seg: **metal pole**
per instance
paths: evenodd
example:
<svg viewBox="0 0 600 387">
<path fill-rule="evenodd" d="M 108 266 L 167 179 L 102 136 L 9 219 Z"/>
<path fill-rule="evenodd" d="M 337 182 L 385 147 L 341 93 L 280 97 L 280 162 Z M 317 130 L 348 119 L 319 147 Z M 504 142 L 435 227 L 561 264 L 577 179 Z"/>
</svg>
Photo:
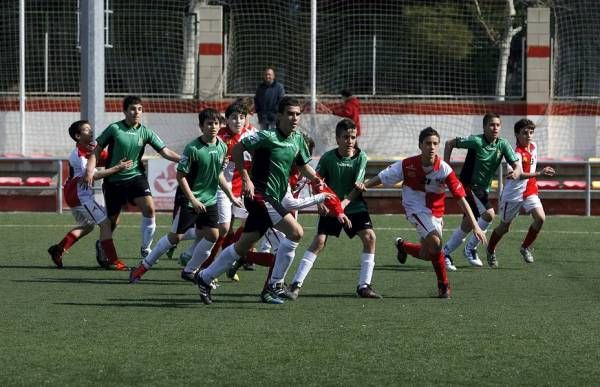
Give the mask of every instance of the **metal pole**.
<svg viewBox="0 0 600 387">
<path fill-rule="evenodd" d="M 25 0 L 20 0 L 19 3 L 19 101 L 21 141 L 21 154 L 25 154 L 26 145 L 25 142 L 25 91 L 26 93 L 25 86 Z"/>
<path fill-rule="evenodd" d="M 317 54 L 316 45 L 317 23 L 317 0 L 311 0 L 311 61 L 310 68 L 311 72 L 310 76 L 311 100 L 310 106 L 313 117 L 316 112 L 316 52 Z"/>
<path fill-rule="evenodd" d="M 586 193 L 586 216 L 591 216 L 591 187 L 592 183 L 591 176 L 591 163 L 588 159 L 586 166 L 586 188 L 587 186 Z"/>
<path fill-rule="evenodd" d="M 63 212 L 63 188 L 62 184 L 63 180 L 62 169 L 62 165 L 63 161 L 61 160 L 57 160 L 57 166 L 58 170 L 57 175 L 57 213 L 62 214 Z"/>
<path fill-rule="evenodd" d="M 373 60 L 372 67 L 372 95 L 376 95 L 376 55 L 377 47 L 376 49 L 377 41 L 376 34 L 374 34 L 373 37 L 373 52 L 372 56 Z"/>
</svg>

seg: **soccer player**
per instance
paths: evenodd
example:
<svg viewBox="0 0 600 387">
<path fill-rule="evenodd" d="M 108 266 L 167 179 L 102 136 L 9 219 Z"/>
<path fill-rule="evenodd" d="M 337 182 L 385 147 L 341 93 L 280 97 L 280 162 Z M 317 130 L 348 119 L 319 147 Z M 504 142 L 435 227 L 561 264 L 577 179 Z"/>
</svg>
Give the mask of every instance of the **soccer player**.
<svg viewBox="0 0 600 387">
<path fill-rule="evenodd" d="M 69 156 L 70 177 L 65 184 L 65 198 L 77 223 L 75 227 L 69 231 L 59 243 L 50 247 L 48 251 L 54 264 L 59 268 L 63 267 L 62 257 L 70 248 L 73 244 L 93 230 L 96 223 L 100 228 L 100 244 L 108 260 L 107 262 L 97 261 L 102 267 L 109 268 L 111 264 L 117 270 L 126 270 L 127 266 L 118 258 L 112 237 L 111 223 L 106 214 L 104 207 L 95 201 L 93 187 L 86 185 L 82 185 L 80 181 L 85 172 L 90 155 L 94 153 L 96 147 L 93 130 L 89 121 L 85 120 L 79 120 L 70 125 L 68 131 L 70 136 L 76 143 L 76 147 Z M 132 167 L 133 163 L 129 160 L 121 159 L 111 167 L 100 171 L 94 171 L 93 180 L 101 179 Z"/>
<path fill-rule="evenodd" d="M 189 228 L 195 226 L 198 242 L 195 248 L 191 259 L 181 273 L 181 278 L 194 282 L 194 274 L 203 261 L 207 259 L 218 237 L 217 187 L 220 186 L 232 203 L 241 206 L 241 200 L 234 197 L 223 174 L 223 168 L 226 162 L 227 145 L 216 136 L 219 130 L 219 113 L 210 107 L 199 112 L 199 124 L 202 134 L 186 146 L 177 168 L 178 192 L 178 212 L 174 219 L 171 231 L 160 239 L 154 248 L 130 274 L 129 279 L 130 283 L 138 282 L 141 278 L 156 262 L 159 258 L 180 241 Z"/>
<path fill-rule="evenodd" d="M 476 238 L 481 242 L 486 243 L 485 234 L 480 228 L 465 198 L 465 190 L 450 166 L 437 155 L 440 142 L 440 137 L 437 131 L 428 126 L 419 133 L 419 146 L 421 154 L 396 162 L 363 184 L 365 188 L 379 185 L 392 186 L 398 182 L 403 182 L 402 195 L 402 200 L 407 220 L 414 225 L 421 238 L 421 243 L 411 243 L 400 238 L 396 238 L 396 246 L 400 263 L 406 263 L 407 253 L 416 258 L 432 262 L 437 277 L 438 297 L 443 298 L 449 298 L 451 292 L 446 270 L 442 246 L 443 215 L 445 208 L 446 188 L 448 188 L 456 200 Z"/>
<path fill-rule="evenodd" d="M 336 125 L 336 137 L 337 147 L 323 154 L 318 163 L 316 170 L 328 186 L 332 188 L 338 198 L 346 198 L 354 189 L 356 184 L 363 183 L 367 161 L 367 154 L 357 146 L 357 129 L 355 123 L 346 117 Z M 361 298 L 383 298 L 372 289 L 371 282 L 375 261 L 375 255 L 376 237 L 366 203 L 360 194 L 357 198 L 346 204 L 344 211 L 352 224 L 348 227 L 344 227 L 344 231 L 351 238 L 358 235 L 363 245 L 360 257 L 361 266 L 356 293 Z M 303 256 L 289 289 L 289 293 L 292 299 L 296 299 L 304 282 L 318 255 L 325 247 L 329 236 L 339 237 L 343 226 L 335 217 L 321 215 L 318 220 L 317 232 L 311 244 Z"/>
<path fill-rule="evenodd" d="M 483 119 L 483 134 L 473 135 L 451 139 L 446 142 L 444 150 L 444 160 L 449 163 L 453 148 L 467 148 L 468 152 L 460 175 L 460 179 L 467 193 L 467 201 L 478 222 L 480 228 L 484 233 L 495 216 L 494 210 L 489 200 L 488 195 L 491 182 L 503 158 L 514 169 L 507 175 L 507 179 L 518 179 L 521 172 L 517 157 L 506 139 L 500 138 L 501 124 L 500 116 L 494 113 L 486 113 Z M 468 219 L 464 216 L 461 224 L 454 232 L 444 247 L 445 260 L 447 268 L 455 272 L 456 268 L 450 255 L 463 241 L 472 228 Z M 471 236 L 464 248 L 464 255 L 470 265 L 481 268 L 483 265 L 477 253 L 477 246 L 479 241 L 475 236 Z M 492 266 L 491 262 L 487 263 Z"/>
<path fill-rule="evenodd" d="M 535 125 L 530 119 L 521 119 L 515 123 L 514 130 L 516 138 L 516 153 L 522 172 L 518 180 L 507 179 L 502 192 L 499 208 L 501 222 L 493 231 L 487 247 L 487 260 L 493 268 L 498 266 L 495 250 L 497 245 L 503 236 L 508 232 L 512 221 L 518 216 L 521 209 L 532 216 L 533 220 L 520 248 L 520 253 L 526 263 L 533 263 L 534 259 L 529 248 L 537 238 L 545 220 L 545 213 L 538 192 L 536 177 L 541 175 L 552 176 L 556 173 L 552 167 L 546 166 L 540 171 L 536 171 L 537 163 L 537 147 L 533 140 Z"/>
<path fill-rule="evenodd" d="M 234 163 L 243 180 L 243 193 L 245 197 L 245 206 L 249 213 L 243 234 L 236 243 L 223 250 L 219 256 L 209 267 L 200 271 L 196 277 L 201 299 L 206 305 L 212 302 L 210 294 L 212 280 L 228 270 L 234 262 L 252 248 L 269 227 L 274 226 L 285 234 L 286 238 L 281 242 L 277 252 L 274 268 L 269 284 L 262 297 L 277 297 L 277 291 L 286 291 L 283 287 L 283 275 L 293 260 L 297 246 L 303 235 L 303 229 L 293 216 L 280 204 L 286 192 L 291 169 L 294 164 L 298 165 L 302 173 L 312 181 L 320 181 L 312 167 L 308 164 L 310 160 L 309 152 L 302 135 L 296 131 L 300 119 L 301 111 L 300 103 L 295 98 L 284 97 L 279 104 L 277 116 L 277 128 L 273 130 L 263 130 L 245 138 L 235 145 L 232 152 Z M 243 164 L 245 150 L 252 154 L 252 181 Z"/>
<path fill-rule="evenodd" d="M 169 149 L 158 136 L 141 122 L 143 112 L 142 101 L 138 96 L 127 96 L 123 101 L 123 111 L 126 119 L 114 123 L 108 126 L 97 139 L 98 146 L 95 153 L 91 155 L 88 164 L 84 183 L 90 185 L 97 157 L 104 148 L 108 146 L 108 168 L 114 166 L 122 159 L 133 160 L 133 166 L 108 177 L 104 180 L 103 187 L 108 215 L 111 221 L 114 230 L 119 222 L 119 218 L 122 207 L 128 203 L 134 204 L 140 209 L 142 214 L 141 230 L 142 238 L 140 252 L 142 259 L 149 254 L 151 245 L 156 227 L 155 220 L 155 208 L 142 160 L 146 144 L 151 145 L 163 158 L 177 163 L 180 157 L 177 153 Z"/>
</svg>

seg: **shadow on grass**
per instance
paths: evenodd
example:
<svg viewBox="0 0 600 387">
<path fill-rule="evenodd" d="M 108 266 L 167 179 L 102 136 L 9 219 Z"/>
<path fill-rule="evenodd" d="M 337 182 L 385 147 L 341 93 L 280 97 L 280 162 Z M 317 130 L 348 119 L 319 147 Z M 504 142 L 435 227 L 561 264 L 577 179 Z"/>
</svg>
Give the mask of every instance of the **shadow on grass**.
<svg viewBox="0 0 600 387">
<path fill-rule="evenodd" d="M 13 280 L 13 282 L 34 283 L 61 283 L 84 284 L 119 284 L 123 285 L 132 286 L 128 281 L 128 280 L 125 276 L 123 279 L 105 278 L 107 279 L 95 278 L 37 278 L 25 280 Z M 180 284 L 183 282 L 180 280 L 149 280 L 145 282 L 147 283 L 152 282 L 152 285 L 164 286 L 167 285 Z M 136 287 L 140 284 L 135 284 Z"/>
<path fill-rule="evenodd" d="M 0 265 L 0 268 L 13 269 L 34 269 L 38 270 L 41 269 L 45 269 L 65 271 L 73 270 L 92 271 L 110 271 L 96 266 L 65 266 L 62 268 L 58 268 L 53 265 Z"/>
</svg>

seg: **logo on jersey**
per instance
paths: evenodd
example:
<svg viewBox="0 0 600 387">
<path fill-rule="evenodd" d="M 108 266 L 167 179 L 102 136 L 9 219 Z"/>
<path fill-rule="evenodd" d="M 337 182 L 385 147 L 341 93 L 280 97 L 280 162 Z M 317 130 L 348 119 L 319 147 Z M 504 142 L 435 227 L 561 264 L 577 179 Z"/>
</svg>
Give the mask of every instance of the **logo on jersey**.
<svg viewBox="0 0 600 387">
<path fill-rule="evenodd" d="M 258 143 L 260 139 L 258 134 L 256 133 L 254 133 L 246 137 L 244 141 L 250 144 L 254 144 Z"/>
</svg>

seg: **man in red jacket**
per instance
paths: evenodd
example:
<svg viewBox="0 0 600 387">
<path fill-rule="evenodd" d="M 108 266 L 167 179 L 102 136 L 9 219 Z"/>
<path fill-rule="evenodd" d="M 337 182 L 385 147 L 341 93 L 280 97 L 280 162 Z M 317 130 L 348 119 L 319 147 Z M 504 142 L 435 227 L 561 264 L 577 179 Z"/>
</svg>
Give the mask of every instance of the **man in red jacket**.
<svg viewBox="0 0 600 387">
<path fill-rule="evenodd" d="M 333 110 L 333 114 L 343 117 L 350 118 L 355 124 L 357 133 L 357 137 L 361 135 L 360 112 L 360 104 L 359 100 L 355 97 L 349 89 L 345 89 L 340 92 L 345 102 L 340 107 Z"/>
</svg>

